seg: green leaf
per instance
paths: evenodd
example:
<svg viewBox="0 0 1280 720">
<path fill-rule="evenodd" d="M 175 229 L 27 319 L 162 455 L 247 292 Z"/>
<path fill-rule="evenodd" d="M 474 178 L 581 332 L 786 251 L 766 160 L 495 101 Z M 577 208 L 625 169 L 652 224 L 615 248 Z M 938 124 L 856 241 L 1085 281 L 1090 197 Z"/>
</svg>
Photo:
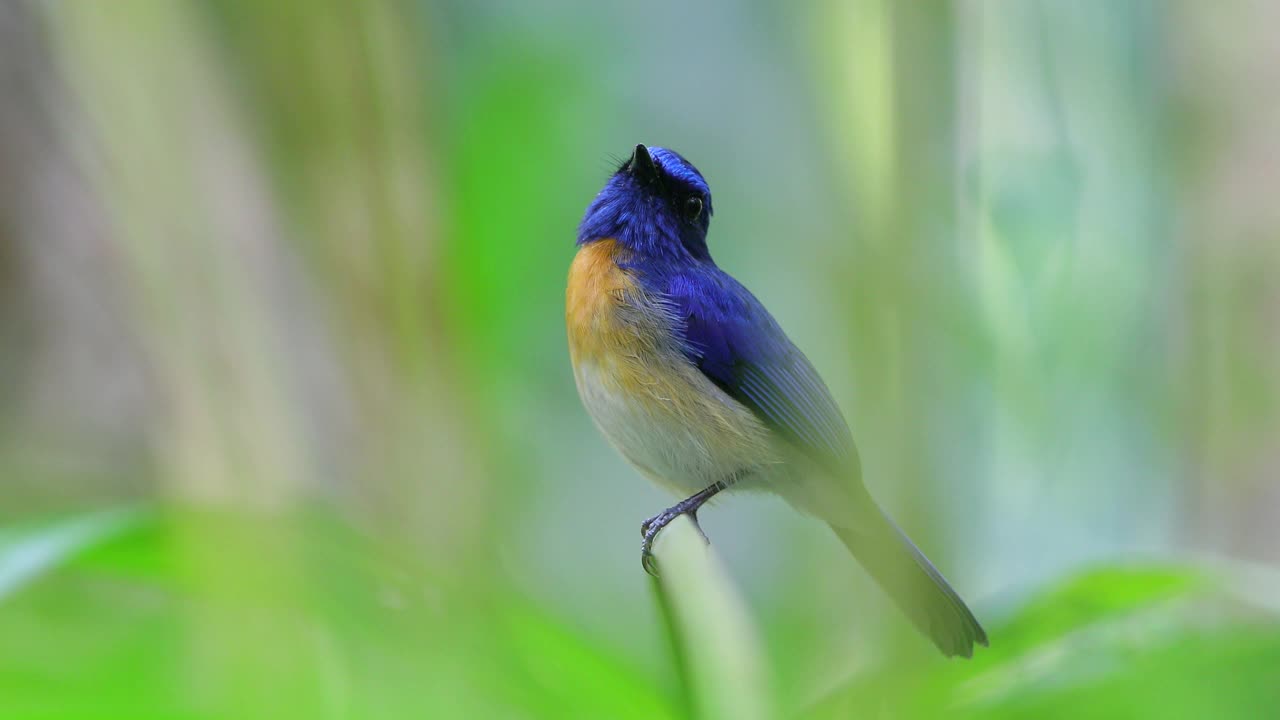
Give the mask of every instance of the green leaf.
<svg viewBox="0 0 1280 720">
<path fill-rule="evenodd" d="M 1034 597 L 1007 622 L 991 626 L 991 647 L 968 662 L 939 662 L 928 668 L 891 663 L 862 674 L 812 710 L 808 717 L 825 718 L 872 715 L 887 717 L 1017 718 L 1134 717 L 1191 718 L 1206 717 L 1251 718 L 1280 698 L 1280 624 L 1276 618 L 1240 611 L 1240 603 L 1228 593 L 1219 573 L 1199 567 L 1162 565 L 1099 568 L 1082 573 Z"/>
<path fill-rule="evenodd" d="M 1009 655 L 1037 647 L 1093 624 L 1114 619 L 1139 610 L 1153 607 L 1212 587 L 1210 579 L 1200 570 L 1183 566 L 1135 566 L 1131 567 L 1105 567 L 1088 570 L 1075 576 L 1035 597 L 998 631 L 999 643 L 993 642 L 993 649 L 999 654 Z"/>
<path fill-rule="evenodd" d="M 514 674 L 507 685 L 513 689 L 526 688 L 518 697 L 518 706 L 531 709 L 536 705 L 544 706 L 548 717 L 569 718 L 630 718 L 652 720 L 676 717 L 671 704 L 658 690 L 652 679 L 593 644 L 560 621 L 530 607 L 512 606 L 504 611 L 505 634 L 511 641 L 516 656 Z"/>
<path fill-rule="evenodd" d="M 10 596 L 88 548 L 114 537 L 135 524 L 143 514 L 139 509 L 130 507 L 103 510 L 37 524 L 0 530 L 0 600 Z"/>
</svg>

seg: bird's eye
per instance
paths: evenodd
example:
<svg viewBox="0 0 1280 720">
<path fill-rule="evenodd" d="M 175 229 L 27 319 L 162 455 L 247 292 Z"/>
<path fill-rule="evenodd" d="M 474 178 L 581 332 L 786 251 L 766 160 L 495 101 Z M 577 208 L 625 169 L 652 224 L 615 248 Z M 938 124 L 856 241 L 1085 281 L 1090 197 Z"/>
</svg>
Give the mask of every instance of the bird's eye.
<svg viewBox="0 0 1280 720">
<path fill-rule="evenodd" d="M 691 196 L 686 199 L 684 206 L 684 213 L 687 219 L 691 221 L 697 220 L 701 213 L 703 205 L 701 198 L 696 196 Z"/>
</svg>

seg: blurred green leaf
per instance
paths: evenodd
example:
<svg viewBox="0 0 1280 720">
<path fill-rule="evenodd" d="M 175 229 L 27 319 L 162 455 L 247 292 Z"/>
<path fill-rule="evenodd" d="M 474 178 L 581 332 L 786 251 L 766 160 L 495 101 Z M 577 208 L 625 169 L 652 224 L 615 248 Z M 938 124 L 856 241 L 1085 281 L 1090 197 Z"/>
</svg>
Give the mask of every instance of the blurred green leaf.
<svg viewBox="0 0 1280 720">
<path fill-rule="evenodd" d="M 0 606 L 0 717 L 403 717 L 408 707 L 434 717 L 494 717 L 515 713 L 558 718 L 669 718 L 678 715 L 665 689 L 614 651 L 509 589 L 491 595 L 432 576 L 400 552 L 325 512 L 282 515 L 169 510 L 164 513 L 96 514 L 4 534 L 6 551 L 18 537 L 42 543 L 68 536 L 86 540 L 42 568 L 45 581 Z"/>
<path fill-rule="evenodd" d="M 1199 570 L 1185 567 L 1109 567 L 1089 570 L 1073 577 L 1030 601 L 1012 620 L 999 630 L 1000 642 L 992 648 L 997 654 L 1014 654 L 1039 646 L 1089 625 L 1151 607 L 1210 587 L 1210 581 Z"/>
<path fill-rule="evenodd" d="M 1011 717 L 1015 718 L 1142 717 L 1256 717 L 1256 709 L 1273 703 L 1280 692 L 1280 621 L 1237 616 L 1212 574 L 1198 568 L 1167 566 L 1094 568 L 1039 594 L 1006 622 L 992 627 L 991 648 L 977 654 L 971 662 L 937 662 L 923 672 L 891 665 L 869 671 L 815 708 L 810 718 L 835 718 L 875 712 L 886 717 Z"/>
<path fill-rule="evenodd" d="M 529 608 L 511 607 L 503 619 L 518 657 L 520 672 L 511 686 L 528 688 L 519 692 L 526 700 L 519 705 L 531 709 L 538 706 L 545 708 L 547 717 L 580 718 L 676 718 L 668 700 L 645 675 L 587 641 L 564 624 Z"/>
<path fill-rule="evenodd" d="M 137 508 L 114 508 L 33 524 L 0 529 L 0 600 L 12 594 L 82 551 L 122 532 L 136 523 L 142 514 Z"/>
</svg>

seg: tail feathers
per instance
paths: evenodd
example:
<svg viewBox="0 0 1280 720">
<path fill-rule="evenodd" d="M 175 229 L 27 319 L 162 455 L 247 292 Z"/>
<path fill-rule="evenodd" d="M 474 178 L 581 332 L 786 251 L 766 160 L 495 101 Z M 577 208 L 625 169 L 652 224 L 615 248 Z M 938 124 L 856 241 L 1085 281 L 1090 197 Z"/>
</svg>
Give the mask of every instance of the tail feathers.
<svg viewBox="0 0 1280 720">
<path fill-rule="evenodd" d="M 945 656 L 971 657 L 974 644 L 989 645 L 986 633 L 969 609 L 936 568 L 899 528 L 886 516 L 877 509 L 853 528 L 831 526 L 859 562 L 880 585 L 918 629 L 932 641 Z"/>
</svg>

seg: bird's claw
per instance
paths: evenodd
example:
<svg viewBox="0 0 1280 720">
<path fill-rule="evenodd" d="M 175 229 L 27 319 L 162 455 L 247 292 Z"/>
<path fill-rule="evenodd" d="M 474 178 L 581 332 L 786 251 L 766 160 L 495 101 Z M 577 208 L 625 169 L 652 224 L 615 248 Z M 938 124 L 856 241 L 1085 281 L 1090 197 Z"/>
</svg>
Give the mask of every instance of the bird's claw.
<svg viewBox="0 0 1280 720">
<path fill-rule="evenodd" d="M 697 509 L 685 509 L 677 506 L 668 509 L 648 519 L 642 523 L 641 530 L 643 539 L 642 544 L 642 566 L 647 573 L 656 578 L 658 577 L 656 558 L 653 553 L 652 548 L 657 536 L 668 524 L 681 515 L 687 515 L 704 542 L 710 544 L 709 539 L 701 528 L 697 518 Z"/>
<path fill-rule="evenodd" d="M 646 549 L 642 551 L 642 566 L 647 574 L 655 578 L 659 577 L 656 564 L 656 557 L 648 550 Z"/>
</svg>

